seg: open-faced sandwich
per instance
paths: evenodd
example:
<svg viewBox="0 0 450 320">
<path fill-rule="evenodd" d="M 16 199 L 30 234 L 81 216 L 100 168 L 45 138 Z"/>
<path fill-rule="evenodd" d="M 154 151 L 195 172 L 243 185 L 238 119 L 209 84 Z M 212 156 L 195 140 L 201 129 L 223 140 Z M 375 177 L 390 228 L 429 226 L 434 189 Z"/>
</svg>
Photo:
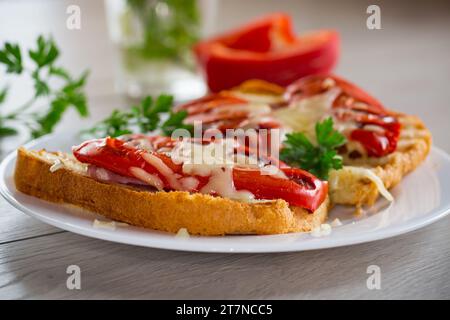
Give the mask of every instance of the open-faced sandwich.
<svg viewBox="0 0 450 320">
<path fill-rule="evenodd" d="M 249 158 L 257 156 L 252 150 L 227 140 L 214 141 L 174 140 L 168 137 L 134 135 L 120 138 L 107 138 L 87 141 L 73 148 L 73 155 L 19 149 L 15 175 L 16 186 L 19 191 L 48 201 L 72 204 L 101 214 L 112 219 L 143 227 L 172 232 L 185 228 L 192 234 L 211 235 L 236 234 L 272 234 L 305 231 L 309 231 L 323 223 L 327 216 L 328 206 L 328 184 L 303 170 L 286 166 L 275 167 L 271 163 L 269 168 L 265 165 L 266 159 L 259 157 L 252 162 Z M 213 150 L 226 150 L 220 157 Z M 277 169 L 273 174 L 266 174 L 268 169 Z M 195 161 L 198 156 L 208 161 Z"/>
<path fill-rule="evenodd" d="M 231 90 L 223 91 L 178 107 L 188 111 L 187 122 L 202 121 L 204 126 L 221 130 L 237 128 L 280 128 L 286 134 L 281 151 L 281 159 L 293 166 L 305 169 L 328 181 L 331 204 L 364 205 L 372 205 L 380 194 L 392 201 L 392 197 L 387 190 L 399 183 L 404 175 L 413 170 L 426 158 L 431 146 L 431 134 L 419 118 L 387 109 L 376 99 L 355 85 L 334 75 L 327 74 L 303 77 L 285 88 L 274 84 L 258 80 L 250 80 Z M 332 131 L 320 122 L 331 118 L 335 129 L 345 137 L 345 142 L 330 136 Z M 335 156 L 333 148 L 342 159 L 343 167 Z M 332 158 L 339 162 L 335 166 Z"/>
<path fill-rule="evenodd" d="M 225 132 L 229 129 L 253 129 L 257 136 L 261 130 L 279 130 L 282 142 L 276 145 L 279 157 L 233 139 L 192 138 L 184 139 L 159 136 L 127 135 L 116 138 L 109 137 L 87 141 L 73 148 L 73 154 L 19 149 L 15 173 L 15 183 L 19 191 L 48 201 L 72 204 L 101 214 L 109 218 L 138 226 L 172 232 L 185 228 L 192 234 L 207 235 L 242 234 L 273 234 L 314 230 L 326 220 L 329 204 L 372 205 L 380 194 L 392 201 L 388 190 L 422 162 L 430 149 L 431 135 L 418 118 L 394 112 L 385 108 L 375 99 L 351 83 L 332 75 L 305 77 L 284 88 L 277 85 L 257 80 L 247 81 L 237 88 L 210 95 L 176 107 L 187 112 L 186 124 L 201 122 L 203 132 Z"/>
</svg>

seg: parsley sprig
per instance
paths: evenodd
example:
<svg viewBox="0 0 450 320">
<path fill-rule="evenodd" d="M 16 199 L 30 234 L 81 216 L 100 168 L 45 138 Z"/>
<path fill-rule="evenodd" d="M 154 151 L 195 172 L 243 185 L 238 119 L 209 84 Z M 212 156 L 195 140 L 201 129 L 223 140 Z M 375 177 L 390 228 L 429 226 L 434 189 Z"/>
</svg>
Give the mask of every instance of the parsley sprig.
<svg viewBox="0 0 450 320">
<path fill-rule="evenodd" d="M 67 110 L 71 107 L 75 108 L 81 117 L 89 116 L 86 96 L 83 90 L 88 75 L 87 71 L 77 78 L 71 76 L 67 70 L 55 64 L 60 53 L 53 39 L 39 36 L 36 42 L 36 47 L 27 51 L 32 66 L 27 67 L 24 62 L 25 53 L 18 44 L 6 42 L 0 50 L 0 65 L 5 65 L 7 74 L 16 75 L 28 75 L 33 80 L 34 93 L 27 102 L 8 113 L 0 113 L 0 138 L 17 134 L 17 126 L 22 125 L 29 129 L 31 136 L 35 138 L 51 132 Z M 5 102 L 10 87 L 4 87 L 0 92 L 0 105 Z M 59 82 L 59 86 L 55 87 L 55 82 Z"/>
<path fill-rule="evenodd" d="M 338 169 L 342 168 L 342 157 L 337 154 L 337 148 L 346 143 L 345 137 L 333 128 L 333 122 L 332 118 L 328 118 L 321 122 L 317 122 L 315 126 L 317 145 L 314 145 L 302 132 L 297 132 L 286 135 L 285 147 L 280 152 L 280 159 L 285 162 L 293 166 L 301 168 L 310 172 L 323 180 L 327 180 L 330 169 Z"/>
<path fill-rule="evenodd" d="M 81 133 L 97 137 L 103 137 L 108 136 L 115 137 L 136 132 L 146 133 L 158 130 L 163 134 L 169 137 L 175 129 L 185 129 L 192 132 L 193 126 L 189 124 L 185 124 L 184 121 L 188 113 L 184 110 L 176 112 L 172 112 L 173 100 L 171 95 L 159 95 L 156 100 L 148 96 L 141 101 L 139 105 L 133 106 L 129 111 L 113 110 L 109 116 L 96 124 L 91 128 Z"/>
</svg>

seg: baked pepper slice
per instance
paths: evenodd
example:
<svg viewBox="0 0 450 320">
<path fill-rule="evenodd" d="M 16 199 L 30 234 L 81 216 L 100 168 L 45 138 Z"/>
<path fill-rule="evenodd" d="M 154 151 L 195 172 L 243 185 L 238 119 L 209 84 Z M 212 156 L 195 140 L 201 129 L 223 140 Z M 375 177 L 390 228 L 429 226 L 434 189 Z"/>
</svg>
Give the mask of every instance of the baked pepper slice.
<svg viewBox="0 0 450 320">
<path fill-rule="evenodd" d="M 296 36 L 293 32 L 291 19 L 287 14 L 276 13 L 256 20 L 242 27 L 217 37 L 202 41 L 195 45 L 194 50 L 198 61 L 203 70 L 206 80 L 211 91 L 216 92 L 234 87 L 249 79 L 262 79 L 283 86 L 287 85 L 303 76 L 331 71 L 337 62 L 339 50 L 339 34 L 333 30 L 323 30 L 306 34 L 302 36 Z"/>
<path fill-rule="evenodd" d="M 89 140 L 73 148 L 73 155 L 81 162 L 91 164 L 111 171 L 122 176 L 141 179 L 132 173 L 132 168 L 139 168 L 157 179 L 161 184 L 159 189 L 170 190 L 182 190 L 197 192 L 208 183 L 212 176 L 203 176 L 184 174 L 181 164 L 177 164 L 172 161 L 171 157 L 164 153 L 156 151 L 148 151 L 128 145 L 121 139 L 109 138 Z M 276 176 L 265 175 L 258 169 L 233 167 L 232 174 L 232 182 L 237 190 L 245 190 L 250 192 L 258 199 L 283 199 L 292 205 L 301 207 L 313 212 L 320 206 L 327 196 L 328 184 L 309 173 L 300 169 L 283 166 L 279 168 L 287 178 L 280 178 Z M 179 180 L 188 177 L 196 179 L 199 183 L 190 190 L 183 189 Z M 149 140 L 156 146 L 174 146 L 168 138 L 164 142 L 156 137 Z M 149 162 L 146 158 L 150 155 L 153 160 Z"/>
<path fill-rule="evenodd" d="M 354 84 L 337 76 L 329 74 L 322 74 L 305 77 L 294 82 L 286 88 L 285 97 L 286 101 L 291 102 L 307 98 L 311 96 L 323 93 L 333 88 L 339 88 L 341 92 L 333 103 L 332 109 L 334 117 L 342 121 L 350 123 L 352 122 L 356 123 L 358 128 L 351 131 L 349 139 L 361 143 L 370 157 L 383 157 L 395 151 L 400 134 L 401 125 L 395 114 L 386 109 L 378 100 Z M 374 131 L 372 127 L 376 127 L 379 129 Z"/>
</svg>

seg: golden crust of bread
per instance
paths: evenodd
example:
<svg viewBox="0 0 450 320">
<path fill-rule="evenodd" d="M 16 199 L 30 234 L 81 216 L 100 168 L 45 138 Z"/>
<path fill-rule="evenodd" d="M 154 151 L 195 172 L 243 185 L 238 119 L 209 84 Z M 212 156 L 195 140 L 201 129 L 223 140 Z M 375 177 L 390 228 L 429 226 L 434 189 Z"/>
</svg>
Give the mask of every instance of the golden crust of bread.
<svg viewBox="0 0 450 320">
<path fill-rule="evenodd" d="M 52 173 L 49 169 L 54 161 L 45 157 L 45 151 L 30 151 L 20 148 L 18 152 L 14 178 L 17 190 L 29 195 L 53 202 L 62 203 L 68 203 L 100 214 L 108 218 L 137 226 L 176 233 L 181 228 L 186 228 L 190 234 L 207 235 L 242 234 L 278 234 L 283 233 L 309 231 L 323 223 L 327 217 L 328 207 L 328 199 L 312 214 L 303 209 L 298 207 L 290 207 L 286 201 L 280 199 L 272 202 L 256 203 L 243 203 L 224 198 L 211 196 L 197 193 L 193 194 L 186 192 L 151 192 L 123 185 L 100 182 L 81 173 L 71 170 L 66 166 Z"/>
<path fill-rule="evenodd" d="M 370 169 L 379 177 L 380 177 L 386 188 L 391 188 L 400 182 L 405 175 L 412 171 L 424 161 L 430 150 L 432 141 L 431 134 L 420 119 L 414 116 L 399 114 L 399 119 L 402 124 L 400 140 L 403 146 L 387 157 L 380 164 L 361 165 L 363 166 Z M 371 205 L 377 200 L 379 193 L 375 184 L 366 178 L 345 174 L 345 170 L 338 170 L 339 182 L 336 186 L 330 186 L 330 196 L 332 204 L 361 205 Z M 360 162 L 357 164 L 347 163 L 345 164 L 361 166 Z M 411 135 L 406 134 L 408 131 Z"/>
</svg>

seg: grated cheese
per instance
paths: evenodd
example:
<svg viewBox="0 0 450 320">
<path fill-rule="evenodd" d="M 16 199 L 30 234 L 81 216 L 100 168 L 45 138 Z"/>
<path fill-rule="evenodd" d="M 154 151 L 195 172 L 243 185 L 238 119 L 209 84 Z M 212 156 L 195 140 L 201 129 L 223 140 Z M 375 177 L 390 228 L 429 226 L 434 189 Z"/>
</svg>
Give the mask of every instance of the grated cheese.
<svg viewBox="0 0 450 320">
<path fill-rule="evenodd" d="M 62 168 L 66 168 L 69 170 L 75 171 L 80 174 L 85 175 L 87 171 L 88 166 L 87 165 L 76 160 L 68 155 L 64 153 L 53 153 L 47 152 L 42 150 L 36 153 L 39 156 L 47 161 L 52 163 L 50 168 L 50 172 L 54 172 Z"/>
<path fill-rule="evenodd" d="M 103 221 L 96 219 L 95 218 L 92 225 L 94 228 L 101 229 L 106 229 L 114 231 L 116 230 L 116 227 L 126 227 L 130 225 L 128 224 L 123 222 L 109 221 Z"/>
<path fill-rule="evenodd" d="M 176 238 L 189 239 L 190 237 L 190 235 L 187 229 L 185 228 L 180 228 L 176 234 L 175 236 Z"/>
<path fill-rule="evenodd" d="M 389 201 L 393 201 L 394 199 L 393 197 L 383 184 L 383 182 L 380 177 L 379 177 L 371 170 L 366 168 L 350 166 L 344 166 L 343 168 L 338 170 L 338 171 L 343 170 L 348 172 L 353 175 L 363 177 L 368 179 L 374 183 L 378 190 L 381 195 Z M 335 177 L 336 175 L 331 174 L 330 177 L 330 185 L 332 186 L 336 186 L 336 182 L 332 181 Z"/>
<path fill-rule="evenodd" d="M 328 224 L 321 224 L 321 225 L 315 228 L 310 232 L 311 236 L 316 237 L 320 237 L 327 236 L 331 234 L 332 230 L 331 226 Z"/>
<path fill-rule="evenodd" d="M 283 126 L 295 131 L 303 132 L 309 139 L 314 141 L 316 140 L 315 133 L 315 124 L 320 121 L 325 117 L 330 114 L 332 103 L 340 92 L 340 88 L 333 88 L 322 94 L 315 95 L 309 98 L 303 99 L 290 105 L 288 108 L 284 108 L 274 111 L 274 117 L 280 121 L 283 125 Z"/>
<path fill-rule="evenodd" d="M 64 165 L 61 161 L 60 159 L 56 159 L 53 164 L 49 169 L 49 171 L 53 173 L 54 172 L 64 167 Z"/>
<path fill-rule="evenodd" d="M 99 229 L 106 229 L 110 230 L 115 231 L 116 227 L 116 225 L 114 221 L 103 221 L 96 219 L 93 222 L 93 227 Z"/>
<path fill-rule="evenodd" d="M 151 174 L 140 168 L 136 167 L 131 167 L 130 170 L 131 174 L 132 174 L 138 179 L 145 182 L 159 190 L 162 190 L 164 186 L 162 181 L 157 175 Z"/>
<path fill-rule="evenodd" d="M 331 227 L 336 227 L 341 226 L 344 224 L 339 220 L 341 219 L 335 218 L 331 223 Z"/>
</svg>

